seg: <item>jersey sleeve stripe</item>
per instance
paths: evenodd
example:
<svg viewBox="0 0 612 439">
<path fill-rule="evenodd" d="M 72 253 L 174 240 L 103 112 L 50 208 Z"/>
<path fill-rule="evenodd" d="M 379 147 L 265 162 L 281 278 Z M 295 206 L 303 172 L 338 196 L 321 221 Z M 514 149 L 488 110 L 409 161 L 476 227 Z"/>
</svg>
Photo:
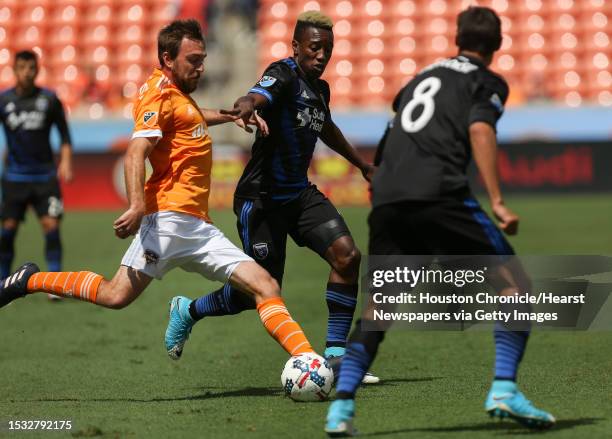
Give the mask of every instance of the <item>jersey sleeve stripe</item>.
<svg viewBox="0 0 612 439">
<path fill-rule="evenodd" d="M 143 130 L 135 131 L 132 136 L 132 139 L 137 138 L 161 137 L 162 137 L 162 133 L 161 130 L 157 129 L 153 129 L 151 130 Z"/>
<path fill-rule="evenodd" d="M 273 96 L 267 91 L 260 88 L 258 88 L 254 87 L 249 90 L 249 93 L 255 93 L 260 94 L 266 97 L 271 104 L 273 101 Z"/>
</svg>

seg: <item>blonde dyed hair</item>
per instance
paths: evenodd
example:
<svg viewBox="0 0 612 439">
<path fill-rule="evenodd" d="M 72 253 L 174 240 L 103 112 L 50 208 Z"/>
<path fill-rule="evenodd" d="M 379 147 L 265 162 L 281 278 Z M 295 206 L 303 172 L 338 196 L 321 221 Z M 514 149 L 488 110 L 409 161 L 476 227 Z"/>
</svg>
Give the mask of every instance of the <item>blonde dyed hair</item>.
<svg viewBox="0 0 612 439">
<path fill-rule="evenodd" d="M 333 26 L 333 22 L 330 17 L 319 11 L 305 11 L 300 14 L 297 18 L 297 22 L 296 26 L 297 28 L 300 24 L 312 26 L 329 30 L 332 30 Z"/>
</svg>

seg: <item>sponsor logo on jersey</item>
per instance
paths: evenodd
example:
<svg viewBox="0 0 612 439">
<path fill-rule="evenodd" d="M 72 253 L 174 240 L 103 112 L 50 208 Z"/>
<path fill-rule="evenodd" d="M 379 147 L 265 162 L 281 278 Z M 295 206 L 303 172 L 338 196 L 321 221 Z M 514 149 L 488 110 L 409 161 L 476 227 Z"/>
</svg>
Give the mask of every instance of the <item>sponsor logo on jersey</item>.
<svg viewBox="0 0 612 439">
<path fill-rule="evenodd" d="M 308 107 L 306 109 L 297 113 L 297 120 L 299 124 L 298 127 L 304 127 L 308 126 L 310 129 L 320 133 L 322 130 L 326 115 L 325 111 L 320 111 L 315 108 L 312 109 Z"/>
<path fill-rule="evenodd" d="M 144 125 L 149 126 L 154 126 L 157 121 L 157 115 L 158 113 L 154 111 L 148 111 L 144 113 L 143 117 L 143 121 Z"/>
<path fill-rule="evenodd" d="M 37 130 L 42 129 L 45 117 L 45 113 L 37 111 L 22 111 L 18 113 L 10 113 L 6 120 L 6 124 L 11 130 L 15 130 L 20 127 L 24 130 Z"/>
<path fill-rule="evenodd" d="M 201 123 L 196 126 L 196 127 L 192 132 L 191 137 L 194 138 L 198 138 L 203 136 L 206 134 L 206 130 L 204 126 L 205 125 Z"/>
<path fill-rule="evenodd" d="M 490 97 L 490 101 L 493 106 L 497 109 L 499 113 L 503 113 L 504 111 L 504 107 L 502 102 L 501 99 L 497 93 L 495 93 Z"/>
<path fill-rule="evenodd" d="M 272 86 L 276 81 L 277 79 L 273 77 L 269 76 L 263 76 L 258 83 L 261 86 L 265 88 L 268 87 Z"/>
<path fill-rule="evenodd" d="M 268 256 L 269 252 L 267 243 L 257 243 L 253 245 L 253 250 L 254 254 L 257 259 L 264 259 Z"/>
<path fill-rule="evenodd" d="M 16 106 L 14 102 L 10 102 L 6 105 L 5 110 L 5 112 L 8 113 L 13 112 L 16 108 Z"/>
<path fill-rule="evenodd" d="M 301 97 L 305 99 L 309 99 L 309 96 L 307 92 L 305 91 L 307 90 L 303 90 L 301 94 Z"/>
</svg>

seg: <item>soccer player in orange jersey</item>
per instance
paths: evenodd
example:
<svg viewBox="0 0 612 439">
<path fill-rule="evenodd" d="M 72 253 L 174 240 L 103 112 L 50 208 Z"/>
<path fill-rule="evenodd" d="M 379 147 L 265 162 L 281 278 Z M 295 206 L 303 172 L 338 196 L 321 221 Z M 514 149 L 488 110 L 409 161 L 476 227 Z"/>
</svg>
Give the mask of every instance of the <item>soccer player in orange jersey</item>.
<svg viewBox="0 0 612 439">
<path fill-rule="evenodd" d="M 278 283 L 259 265 L 235 246 L 210 221 L 208 214 L 208 201 L 212 160 L 212 145 L 207 125 L 235 121 L 244 128 L 246 123 L 254 118 L 253 109 L 224 111 L 200 110 L 190 95 L 196 88 L 203 72 L 206 48 L 199 24 L 194 20 L 178 20 L 161 29 L 158 36 L 158 53 L 160 64 L 142 87 L 134 106 L 135 128 L 125 157 L 125 179 L 130 207 L 113 223 L 115 234 L 122 239 L 135 235 L 114 277 L 110 281 L 93 272 L 41 272 L 34 263 L 26 263 L 13 274 L 0 282 L 0 308 L 18 297 L 32 293 L 43 292 L 79 299 L 109 308 L 121 309 L 133 302 L 145 289 L 154 278 L 161 279 L 165 273 L 176 267 L 199 273 L 207 278 L 225 282 L 254 297 L 262 321 L 267 331 L 291 356 L 313 351 L 301 328 L 290 316 L 281 297 Z M 145 185 L 145 161 L 148 157 L 154 172 Z"/>
</svg>

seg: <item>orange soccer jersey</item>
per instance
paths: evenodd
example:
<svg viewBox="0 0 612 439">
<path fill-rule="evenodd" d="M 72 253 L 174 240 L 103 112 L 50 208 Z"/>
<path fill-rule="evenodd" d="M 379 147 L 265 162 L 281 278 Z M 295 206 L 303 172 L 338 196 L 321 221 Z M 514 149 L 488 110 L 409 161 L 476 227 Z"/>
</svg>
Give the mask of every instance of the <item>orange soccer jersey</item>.
<svg viewBox="0 0 612 439">
<path fill-rule="evenodd" d="M 145 185 L 146 214 L 161 211 L 175 211 L 190 214 L 210 222 L 208 214 L 208 200 L 210 188 L 210 176 L 212 164 L 212 142 L 203 116 L 198 106 L 193 99 L 179 90 L 163 73 L 160 69 L 155 69 L 153 73 L 142 87 L 135 103 L 133 113 L 135 124 L 132 138 L 143 137 L 160 137 L 148 158 L 154 171 Z"/>
</svg>

